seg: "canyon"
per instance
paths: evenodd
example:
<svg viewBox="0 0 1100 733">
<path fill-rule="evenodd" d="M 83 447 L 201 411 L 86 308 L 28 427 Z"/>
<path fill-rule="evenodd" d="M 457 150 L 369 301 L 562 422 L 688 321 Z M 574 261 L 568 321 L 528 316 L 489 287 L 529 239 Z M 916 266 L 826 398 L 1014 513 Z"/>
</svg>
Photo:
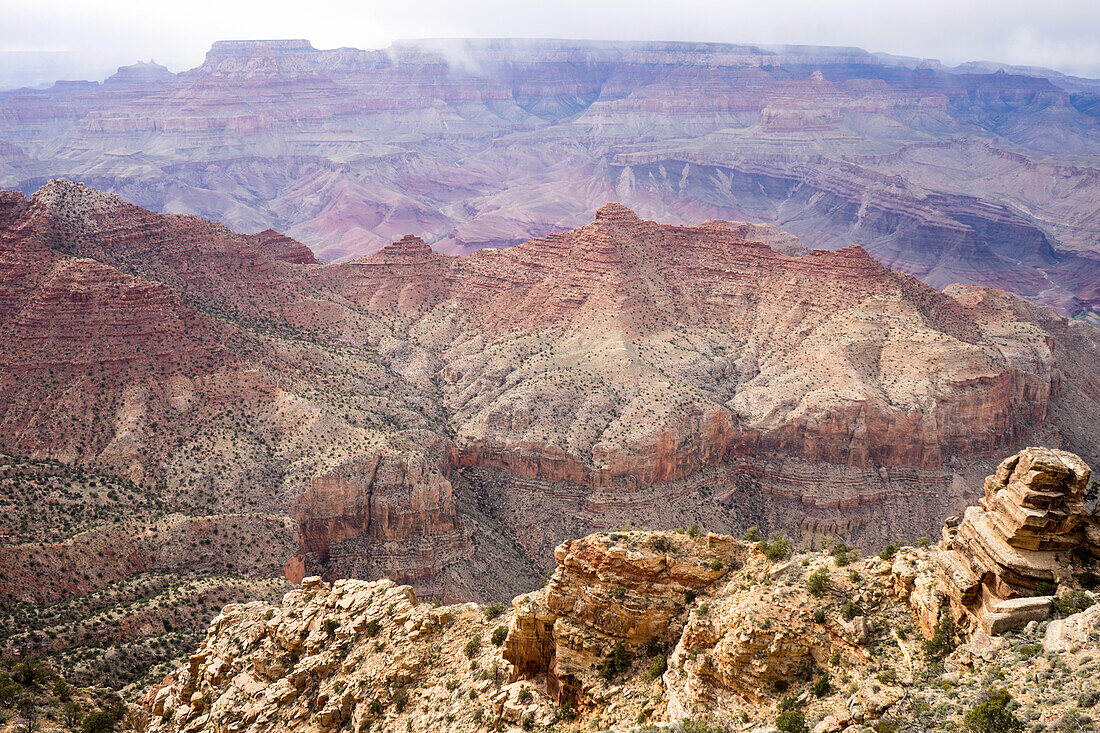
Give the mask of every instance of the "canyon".
<svg viewBox="0 0 1100 733">
<path fill-rule="evenodd" d="M 349 260 L 381 249 L 410 232 L 440 252 L 464 254 L 483 248 L 507 247 L 585 224 L 606 201 L 619 201 L 645 218 L 689 226 L 709 218 L 775 224 L 811 248 L 838 249 L 857 243 L 879 262 L 940 288 L 959 283 L 1003 289 L 1095 324 L 1100 300 L 1100 186 L 1099 81 L 993 64 L 945 65 L 848 48 L 719 44 L 459 39 L 447 41 L 401 41 L 383 50 L 316 49 L 307 41 L 219 41 L 196 68 L 176 74 L 150 61 L 124 67 L 103 82 L 60 81 L 51 87 L 0 92 L 0 186 L 30 194 L 52 178 L 66 175 L 160 212 L 195 214 L 247 233 L 275 229 L 305 243 L 322 261 Z"/>
<path fill-rule="evenodd" d="M 821 551 L 794 550 L 783 539 L 736 538 L 697 530 L 603 532 L 563 542 L 555 550 L 556 569 L 541 588 L 515 597 L 510 607 L 467 604 L 439 607 L 420 601 L 411 588 L 388 581 L 324 580 L 310 576 L 278 603 L 229 604 L 213 620 L 199 649 L 131 708 L 130 721 L 140 730 L 158 733 L 213 731 L 379 730 L 432 731 L 533 730 L 688 731 L 775 730 L 785 731 L 940 730 L 971 721 L 971 711 L 1003 691 L 1015 703 L 1006 713 L 1020 731 L 1024 718 L 1044 728 L 1088 730 L 1097 700 L 1095 642 L 1100 626 L 1095 563 L 1100 557 L 1097 493 L 1087 491 L 1092 471 L 1077 455 L 1031 446 L 1003 461 L 987 482 L 981 505 L 967 508 L 965 523 L 982 514 L 994 528 L 1016 525 L 1020 507 L 1013 500 L 1049 509 L 1031 513 L 1031 529 L 1010 539 L 1023 555 L 988 554 L 992 533 L 956 537 L 957 517 L 946 520 L 944 541 L 935 547 L 889 546 L 879 556 L 861 559 L 840 543 Z M 1015 604 L 988 629 L 989 609 L 977 609 L 952 592 L 962 564 L 985 570 L 986 590 L 1003 594 L 997 605 Z M 1053 573 L 1048 596 L 1037 598 L 1027 588 L 999 583 L 1017 575 L 1019 557 L 1044 557 Z M 1056 547 L 1072 554 L 1072 560 L 1046 551 Z M 1042 542 L 1013 541 L 1042 535 Z"/>
<path fill-rule="evenodd" d="M 630 526 L 687 527 L 738 535 L 755 525 L 810 546 L 839 540 L 868 547 L 931 535 L 946 512 L 962 512 L 999 456 L 1035 441 L 1072 451 L 1093 464 L 1098 459 L 1100 331 L 1000 290 L 960 284 L 940 291 L 875 261 L 862 247 L 812 251 L 773 226 L 712 220 L 686 227 L 645 220 L 621 203 L 603 204 L 589 224 L 513 246 L 460 256 L 438 253 L 410 234 L 363 258 L 323 265 L 299 242 L 271 230 L 247 236 L 190 215 L 161 215 L 79 183 L 57 178 L 28 198 L 16 191 L 0 194 L 0 422 L 11 539 L 1 547 L 0 622 L 5 650 L 47 655 L 85 670 L 81 648 L 112 603 L 145 604 L 146 622 L 111 632 L 122 644 L 153 639 L 185 622 L 195 635 L 203 617 L 178 605 L 272 596 L 303 577 L 390 579 L 438 601 L 503 600 L 536 586 L 561 540 Z M 136 665 L 121 684 L 148 682 L 149 666 Z M 169 661 L 143 647 L 138 657 Z"/>
</svg>

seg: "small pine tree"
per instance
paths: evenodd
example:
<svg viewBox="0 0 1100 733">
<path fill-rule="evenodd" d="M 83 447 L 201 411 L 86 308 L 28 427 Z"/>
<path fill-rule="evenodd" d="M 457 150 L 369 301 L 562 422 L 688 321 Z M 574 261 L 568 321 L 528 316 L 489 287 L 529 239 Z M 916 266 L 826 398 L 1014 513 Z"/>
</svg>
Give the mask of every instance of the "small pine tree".
<svg viewBox="0 0 1100 733">
<path fill-rule="evenodd" d="M 1024 724 L 1017 719 L 1011 710 L 1012 696 L 1005 690 L 1000 690 L 991 693 L 988 699 L 976 706 L 966 714 L 963 722 L 965 730 L 971 733 L 1013 733 L 1024 730 Z"/>
</svg>

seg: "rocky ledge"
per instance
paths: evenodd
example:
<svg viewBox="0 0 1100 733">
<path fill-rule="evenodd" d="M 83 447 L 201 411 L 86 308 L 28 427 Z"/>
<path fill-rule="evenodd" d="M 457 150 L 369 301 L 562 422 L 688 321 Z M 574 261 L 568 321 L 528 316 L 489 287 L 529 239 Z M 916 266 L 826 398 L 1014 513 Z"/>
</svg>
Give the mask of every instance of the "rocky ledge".
<svg viewBox="0 0 1100 733">
<path fill-rule="evenodd" d="M 979 629 L 991 635 L 1049 617 L 1058 598 L 1080 591 L 1086 566 L 1100 556 L 1100 525 L 1095 488 L 1089 491 L 1090 469 L 1076 454 L 1044 448 L 1027 448 L 1003 461 L 995 473 L 985 479 L 985 494 L 977 506 L 969 507 L 962 518 L 952 517 L 945 522 L 942 542 L 930 551 L 913 550 L 902 554 L 895 562 L 894 575 L 899 596 L 909 600 L 923 629 L 930 635 L 947 612 L 950 621 L 969 633 Z"/>
<path fill-rule="evenodd" d="M 986 485 L 986 496 L 958 522 L 950 521 L 943 542 L 933 548 L 888 548 L 867 560 L 839 543 L 824 551 L 796 550 L 782 537 L 736 539 L 695 530 L 603 532 L 563 543 L 556 549 L 557 568 L 542 589 L 515 598 L 511 607 L 468 604 L 443 607 L 418 602 L 411 588 L 390 582 L 307 578 L 276 607 L 261 603 L 227 605 L 190 661 L 145 695 L 133 718 L 145 731 L 480 731 L 496 729 L 633 730 L 648 724 L 671 730 L 740 730 L 781 723 L 781 729 L 833 733 L 916 722 L 926 730 L 960 724 L 966 713 L 990 699 L 990 679 L 1020 705 L 1017 713 L 1039 723 L 1091 725 L 1086 709 L 1100 700 L 1092 654 L 1100 629 L 1093 564 L 1095 515 L 1087 465 L 1071 454 L 1032 447 L 1005 461 Z M 1030 602 L 1041 581 L 1054 586 L 1022 632 L 1001 621 L 1004 604 Z"/>
</svg>

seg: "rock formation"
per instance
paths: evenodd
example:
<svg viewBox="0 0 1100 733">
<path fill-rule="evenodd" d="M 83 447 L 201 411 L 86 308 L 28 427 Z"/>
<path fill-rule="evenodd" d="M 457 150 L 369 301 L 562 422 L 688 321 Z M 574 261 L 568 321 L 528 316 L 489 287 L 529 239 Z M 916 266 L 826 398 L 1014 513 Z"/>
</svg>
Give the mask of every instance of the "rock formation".
<svg viewBox="0 0 1100 733">
<path fill-rule="evenodd" d="M 470 604 L 441 607 L 418 602 L 411 588 L 386 581 L 324 581 L 309 576 L 276 607 L 260 603 L 228 605 L 211 623 L 206 639 L 186 663 L 145 694 L 135 715 L 140 729 L 152 732 L 340 730 L 471 731 L 499 728 L 626 731 L 640 724 L 697 725 L 704 721 L 729 729 L 773 724 L 781 714 L 795 712 L 818 733 L 850 732 L 915 720 L 932 730 L 960 720 L 966 708 L 941 703 L 947 699 L 979 704 L 991 668 L 1031 719 L 1072 720 L 1097 692 L 1089 678 L 1099 617 L 1095 593 L 1080 591 L 1043 633 L 1032 625 L 1016 639 L 992 639 L 977 626 L 938 668 L 910 627 L 910 604 L 894 598 L 901 567 L 921 554 L 917 547 L 853 562 L 846 547 L 825 552 L 794 551 L 777 537 L 751 543 L 726 536 L 681 530 L 656 532 L 628 530 L 601 533 L 562 543 L 555 553 L 557 568 L 542 589 L 515 597 L 511 609 Z M 1022 497 L 1039 487 L 1064 488 L 1072 504 L 1083 464 L 1070 453 L 1031 448 L 1005 461 L 990 483 L 990 498 L 1007 489 Z M 1070 531 L 1045 537 L 1074 551 L 1088 545 L 1083 533 Z M 1042 679 L 1060 695 L 1035 699 L 1035 670 L 1054 658 Z M 927 569 L 950 552 L 941 547 L 925 558 L 926 577 L 943 577 Z M 1045 647 L 1048 654 L 1029 665 L 1020 662 Z M 958 643 L 945 637 L 941 657 Z M 1078 674 L 1053 674 L 1056 669 L 1080 670 Z"/>
<path fill-rule="evenodd" d="M 905 555 L 895 562 L 894 572 L 902 595 L 908 596 L 926 633 L 930 635 L 939 621 L 941 604 L 947 606 L 952 620 L 964 631 L 997 634 L 1050 616 L 1055 598 L 1078 587 L 1074 572 L 1082 570 L 1083 563 L 1100 556 L 1100 520 L 1096 496 L 1086 497 L 1092 470 L 1077 456 L 1065 451 L 1042 448 L 1027 448 L 1002 462 L 995 473 L 985 479 L 985 494 L 977 506 L 969 506 L 962 519 L 948 518 L 940 545 L 928 557 L 916 563 Z"/>
<path fill-rule="evenodd" d="M 443 251 L 457 254 L 508 246 L 583 224 L 606 200 L 618 200 L 652 219 L 688 224 L 710 218 L 775 223 L 816 249 L 861 244 L 880 262 L 941 287 L 956 281 L 1000 288 L 1094 320 L 1100 296 L 1095 208 L 1100 176 L 1095 98 L 1100 83 L 1035 69 L 949 68 L 846 48 L 762 47 L 727 44 L 472 40 L 402 42 L 383 50 L 316 49 L 308 42 L 226 41 L 215 43 L 199 67 L 175 75 L 152 63 L 125 67 L 104 82 L 60 82 L 50 88 L 0 92 L 0 186 L 31 192 L 49 178 L 67 174 L 157 211 L 195 214 L 243 231 L 284 230 L 329 261 L 366 255 L 411 232 Z"/>
<path fill-rule="evenodd" d="M 741 564 L 745 550 L 730 538 L 711 534 L 704 538 L 681 537 L 672 533 L 651 533 L 640 538 L 635 534 L 610 533 L 564 543 L 555 550 L 557 569 L 543 590 L 514 599 L 515 615 L 505 643 L 504 659 L 511 663 L 520 677 L 545 679 L 547 692 L 557 700 L 581 701 L 595 685 L 597 667 L 608 663 L 615 653 L 635 655 L 650 643 L 666 646 L 683 631 L 678 622 L 690 599 Z"/>
<path fill-rule="evenodd" d="M 22 536 L 2 550 L 14 569 L 0 583 L 0 606 L 25 598 L 53 605 L 154 570 L 214 569 L 249 575 L 390 577 L 438 600 L 509 598 L 549 569 L 546 558 L 563 539 L 622 525 L 689 526 L 740 534 L 749 525 L 781 529 L 808 543 L 839 536 L 871 544 L 926 533 L 947 509 L 962 510 L 986 461 L 1034 436 L 1054 438 L 1092 460 L 1100 448 L 1093 368 L 1100 355 L 1100 333 L 1003 293 L 969 286 L 943 293 L 878 264 L 860 247 L 802 253 L 772 230 L 713 221 L 681 228 L 644 220 L 620 204 L 603 205 L 592 224 L 513 247 L 460 257 L 438 254 L 412 234 L 360 260 L 329 265 L 312 262 L 296 244 L 269 232 L 247 237 L 191 216 L 161 216 L 79 184 L 58 179 L 28 199 L 15 193 L 0 197 L 0 255 L 9 266 L 0 277 L 0 448 L 12 454 L 59 461 L 75 470 L 123 477 L 156 497 L 138 517 L 84 526 L 97 540 L 82 544 L 58 521 L 48 536 Z M 239 527 L 233 541 L 196 534 L 210 545 L 174 541 L 175 558 L 153 551 L 167 516 L 196 517 L 212 528 Z M 745 238 L 755 232 L 780 243 L 791 255 Z"/>
</svg>

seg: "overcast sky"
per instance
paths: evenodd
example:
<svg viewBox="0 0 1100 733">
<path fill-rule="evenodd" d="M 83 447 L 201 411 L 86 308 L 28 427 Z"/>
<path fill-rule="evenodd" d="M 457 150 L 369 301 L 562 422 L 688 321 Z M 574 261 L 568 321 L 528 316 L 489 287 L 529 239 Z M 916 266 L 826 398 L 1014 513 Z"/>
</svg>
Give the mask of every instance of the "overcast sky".
<svg viewBox="0 0 1100 733">
<path fill-rule="evenodd" d="M 0 0 L 0 87 L 57 78 L 102 79 L 120 65 L 153 58 L 176 72 L 199 64 L 212 41 L 233 38 L 308 38 L 317 47 L 381 48 L 398 38 L 445 37 L 545 37 L 637 40 L 685 40 L 766 44 L 793 43 L 858 46 L 868 50 L 939 59 L 950 64 L 975 60 L 1046 66 L 1072 74 L 1100 77 L 1100 0 L 759 0 L 453 0 L 266 0 L 262 1 L 194 0 L 183 2 L 148 0 L 107 0 L 103 2 L 48 0 Z"/>
</svg>

